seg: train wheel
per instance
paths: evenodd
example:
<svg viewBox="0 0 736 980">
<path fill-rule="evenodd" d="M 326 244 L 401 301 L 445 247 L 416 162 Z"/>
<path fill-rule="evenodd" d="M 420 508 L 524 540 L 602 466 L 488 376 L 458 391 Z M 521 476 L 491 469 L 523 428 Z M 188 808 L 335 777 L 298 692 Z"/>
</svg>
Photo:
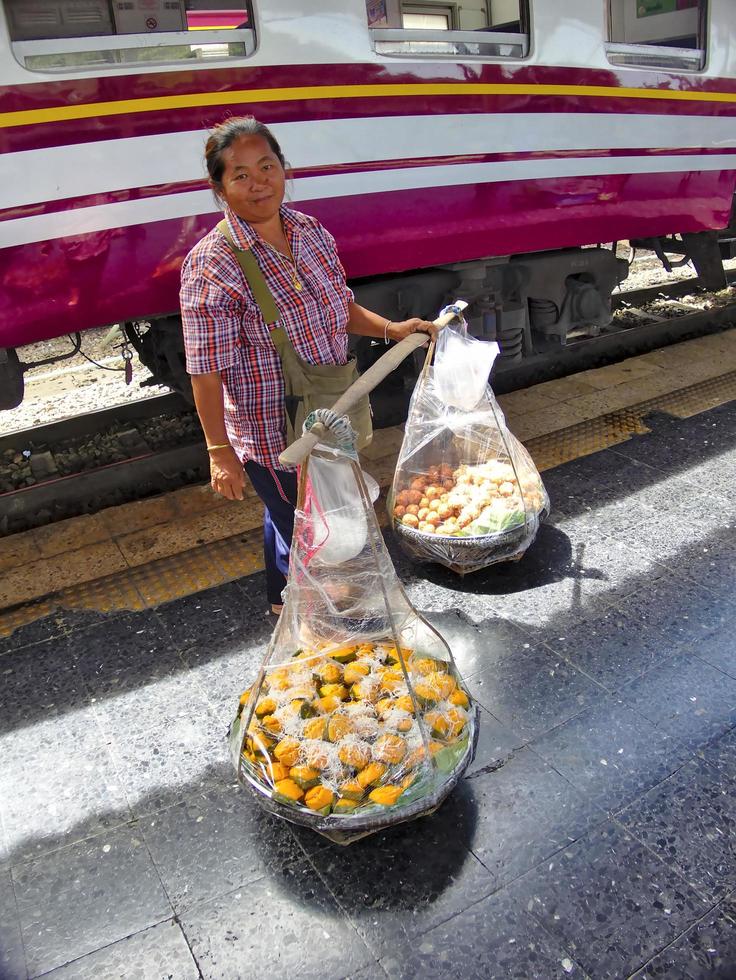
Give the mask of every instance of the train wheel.
<svg viewBox="0 0 736 980">
<path fill-rule="evenodd" d="M 24 368 L 15 349 L 0 349 L 0 411 L 14 408 L 22 403 L 24 395 Z"/>
</svg>

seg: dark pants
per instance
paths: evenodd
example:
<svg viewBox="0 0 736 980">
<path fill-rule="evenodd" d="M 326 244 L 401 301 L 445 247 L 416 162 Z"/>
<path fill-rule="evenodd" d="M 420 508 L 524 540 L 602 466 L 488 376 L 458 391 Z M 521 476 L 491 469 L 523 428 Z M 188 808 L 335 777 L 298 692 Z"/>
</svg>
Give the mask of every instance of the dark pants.
<svg viewBox="0 0 736 980">
<path fill-rule="evenodd" d="M 282 604 L 281 594 L 286 584 L 289 562 L 289 554 L 292 540 L 297 492 L 297 482 L 296 473 L 282 470 L 271 470 L 249 459 L 245 465 L 245 470 L 256 492 L 265 506 L 264 531 L 264 553 L 268 602 L 272 604 Z"/>
</svg>

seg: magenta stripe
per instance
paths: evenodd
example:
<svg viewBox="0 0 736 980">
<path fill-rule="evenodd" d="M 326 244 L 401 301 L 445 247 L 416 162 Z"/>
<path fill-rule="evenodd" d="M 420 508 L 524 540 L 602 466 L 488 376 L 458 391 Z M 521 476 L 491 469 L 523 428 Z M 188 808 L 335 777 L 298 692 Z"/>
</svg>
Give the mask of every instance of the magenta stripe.
<svg viewBox="0 0 736 980">
<path fill-rule="evenodd" d="M 474 154 L 371 161 L 337 165 L 329 165 L 293 169 L 294 179 L 317 176 L 335 176 L 344 174 L 465 164 L 473 164 L 538 159 L 600 158 L 638 156 L 652 157 L 677 155 L 683 157 L 719 154 L 736 155 L 736 146 L 723 148 L 622 148 L 591 150 L 530 151 L 489 154 Z M 166 183 L 68 198 L 0 210 L 0 222 L 8 220 L 127 201 L 167 196 L 206 189 L 209 185 L 204 177 L 199 180 Z"/>
<path fill-rule="evenodd" d="M 500 182 L 419 190 L 355 196 L 309 202 L 299 207 L 320 219 L 335 236 L 349 277 L 364 277 L 469 260 L 482 255 L 507 255 L 605 241 L 726 227 L 736 182 L 733 172 L 685 172 L 677 173 L 593 176 Z M 3 251 L 0 299 L 0 346 L 13 346 L 103 324 L 170 313 L 178 308 L 179 269 L 184 255 L 219 219 L 214 213 L 16 247 Z"/>
<path fill-rule="evenodd" d="M 471 82 L 631 87 L 736 93 L 736 78 L 703 76 L 642 69 L 583 69 L 557 66 L 456 63 L 437 61 L 420 64 L 319 64 L 190 70 L 175 69 L 155 73 L 118 75 L 83 79 L 63 79 L 0 87 L 0 112 L 98 102 L 210 92 L 225 92 L 250 88 L 272 88 L 323 85 Z"/>
</svg>

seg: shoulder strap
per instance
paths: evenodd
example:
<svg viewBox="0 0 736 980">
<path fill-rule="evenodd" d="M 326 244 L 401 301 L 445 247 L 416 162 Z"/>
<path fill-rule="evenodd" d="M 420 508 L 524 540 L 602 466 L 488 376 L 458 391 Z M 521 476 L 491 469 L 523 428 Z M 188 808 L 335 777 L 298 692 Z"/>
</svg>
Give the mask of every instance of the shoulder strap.
<svg viewBox="0 0 736 980">
<path fill-rule="evenodd" d="M 266 324 L 276 323 L 280 317 L 280 312 L 262 271 L 252 251 L 239 249 L 234 242 L 229 230 L 227 222 L 224 218 L 217 226 L 233 250 L 261 313 Z"/>
</svg>

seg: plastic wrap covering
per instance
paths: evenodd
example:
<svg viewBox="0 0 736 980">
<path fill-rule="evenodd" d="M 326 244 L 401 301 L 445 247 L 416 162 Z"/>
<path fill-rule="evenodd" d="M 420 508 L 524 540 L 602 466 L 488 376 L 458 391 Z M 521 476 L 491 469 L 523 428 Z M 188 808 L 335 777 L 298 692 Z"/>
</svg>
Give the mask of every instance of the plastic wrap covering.
<svg viewBox="0 0 736 980">
<path fill-rule="evenodd" d="M 498 562 L 520 558 L 535 538 L 540 522 L 549 511 L 549 501 L 542 480 L 526 448 L 508 431 L 503 414 L 487 381 L 499 346 L 468 337 L 464 324 L 443 329 L 438 342 L 435 366 L 430 368 L 431 351 L 413 394 L 389 502 L 393 528 L 404 550 L 415 560 L 442 564 L 460 574 L 476 571 Z"/>
<path fill-rule="evenodd" d="M 241 781 L 250 787 L 267 810 L 344 843 L 434 810 L 451 790 L 473 757 L 477 726 L 476 711 L 463 687 L 446 641 L 415 611 L 399 583 L 380 533 L 364 477 L 355 459 L 321 445 L 302 467 L 290 569 L 284 607 L 256 681 L 243 695 L 230 737 L 231 753 Z"/>
</svg>

